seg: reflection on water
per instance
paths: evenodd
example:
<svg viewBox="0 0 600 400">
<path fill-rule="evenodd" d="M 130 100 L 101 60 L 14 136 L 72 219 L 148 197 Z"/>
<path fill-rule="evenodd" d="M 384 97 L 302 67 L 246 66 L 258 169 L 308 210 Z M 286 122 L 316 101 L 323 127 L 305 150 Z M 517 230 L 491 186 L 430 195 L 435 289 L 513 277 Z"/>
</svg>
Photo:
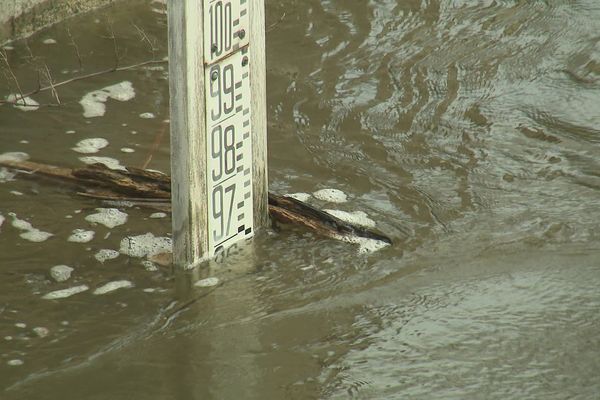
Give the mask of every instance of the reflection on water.
<svg viewBox="0 0 600 400">
<path fill-rule="evenodd" d="M 395 245 L 366 256 L 357 256 L 357 248 L 284 227 L 262 232 L 250 248 L 195 276 L 171 276 L 171 272 L 123 255 L 102 262 L 93 256 L 103 250 L 118 250 L 122 238 L 151 232 L 156 236 L 168 235 L 170 220 L 149 218 L 155 211 L 123 207 L 128 222 L 113 228 L 90 224 L 86 217 L 95 213 L 98 203 L 73 196 L 72 189 L 0 173 L 0 386 L 4 398 L 213 398 L 217 399 L 404 398 L 594 398 L 599 391 L 598 317 L 600 186 L 600 11 L 595 1 L 393 1 L 267 1 L 270 188 L 279 193 L 313 192 L 334 187 L 348 194 L 348 202 L 336 205 L 311 198 L 318 207 L 365 212 L 381 230 L 394 238 Z M 31 112 L 0 106 L 0 152 L 25 151 L 35 160 L 69 166 L 80 165 L 78 146 L 85 139 L 105 139 L 97 154 L 125 164 L 168 171 L 168 91 L 166 66 L 158 64 L 60 86 L 60 108 L 43 106 L 56 100 L 49 94 L 32 95 L 43 107 Z M 110 67 L 115 63 L 114 31 L 121 66 L 166 56 L 166 21 L 161 2 L 136 0 L 63 22 L 7 49 L 14 73 L 25 88 L 35 87 L 38 68 L 47 64 L 56 81 Z M 79 102 L 87 93 L 129 81 L 136 95 L 123 102 L 107 100 L 105 116 L 87 119 Z M 9 212 L 52 236 L 42 243 L 27 242 L 12 224 Z M 46 292 L 84 284 L 93 289 L 55 302 L 41 299 Z M 69 283 L 58 284 L 48 276 L 51 266 L 63 264 L 74 268 Z M 99 297 L 92 290 L 119 279 L 135 285 Z M 89 243 L 67 242 L 76 228 L 95 232 Z M 216 276 L 221 284 L 211 288 L 191 287 L 193 279 Z M 0 94 L 15 93 L 14 81 L 0 79 Z M 140 43 L 141 32 L 154 42 L 154 49 Z M 82 65 L 74 52 L 73 37 Z"/>
</svg>

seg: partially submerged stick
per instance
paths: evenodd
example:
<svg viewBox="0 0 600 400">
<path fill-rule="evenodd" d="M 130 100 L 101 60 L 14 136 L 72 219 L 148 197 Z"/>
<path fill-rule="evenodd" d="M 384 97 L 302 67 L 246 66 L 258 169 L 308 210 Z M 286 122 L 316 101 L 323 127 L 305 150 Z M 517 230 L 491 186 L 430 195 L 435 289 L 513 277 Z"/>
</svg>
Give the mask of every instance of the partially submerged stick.
<svg viewBox="0 0 600 400">
<path fill-rule="evenodd" d="M 81 187 L 83 191 L 77 193 L 86 197 L 107 201 L 119 201 L 170 212 L 170 176 L 161 173 L 130 167 L 120 170 L 113 170 L 100 163 L 74 169 L 27 161 L 0 161 L 0 166 L 22 171 L 28 172 L 28 176 L 42 176 L 62 180 Z M 344 240 L 357 237 L 376 240 L 391 244 L 390 238 L 367 228 L 348 223 L 334 216 L 298 200 L 292 198 L 269 193 L 269 212 L 272 218 L 280 222 L 298 225 L 327 237 Z"/>
</svg>

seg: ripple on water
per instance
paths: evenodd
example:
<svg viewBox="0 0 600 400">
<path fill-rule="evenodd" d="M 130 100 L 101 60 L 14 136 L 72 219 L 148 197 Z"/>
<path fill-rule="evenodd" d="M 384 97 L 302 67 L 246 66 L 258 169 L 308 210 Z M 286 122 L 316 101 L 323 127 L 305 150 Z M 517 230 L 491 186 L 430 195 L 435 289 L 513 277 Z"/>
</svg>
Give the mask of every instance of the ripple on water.
<svg viewBox="0 0 600 400">
<path fill-rule="evenodd" d="M 597 386 L 595 372 L 600 366 L 598 351 L 600 340 L 595 333 L 600 327 L 595 314 L 600 302 L 597 292 L 598 279 L 588 280 L 589 276 L 598 276 L 596 267 L 581 266 L 579 271 L 541 269 L 482 279 L 417 289 L 419 293 L 403 302 L 372 308 L 368 312 L 357 317 L 356 323 L 366 334 L 341 362 L 345 372 L 338 377 L 336 394 L 332 398 L 344 398 L 356 381 L 372 382 L 359 389 L 360 395 L 375 399 L 385 399 L 389 396 L 426 397 L 432 393 L 448 399 L 459 393 L 461 398 L 506 398 L 507 389 L 514 394 L 527 392 L 536 393 L 536 398 L 557 398 L 554 393 L 577 393 Z M 586 347 L 590 353 L 581 353 L 580 345 Z"/>
</svg>

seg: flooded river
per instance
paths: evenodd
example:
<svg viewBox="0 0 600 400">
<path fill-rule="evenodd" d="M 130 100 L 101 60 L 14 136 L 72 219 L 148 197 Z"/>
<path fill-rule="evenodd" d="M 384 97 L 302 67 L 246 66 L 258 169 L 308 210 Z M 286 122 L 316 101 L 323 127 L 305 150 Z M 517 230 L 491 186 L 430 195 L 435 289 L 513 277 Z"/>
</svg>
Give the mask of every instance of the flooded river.
<svg viewBox="0 0 600 400">
<path fill-rule="evenodd" d="M 0 171 L 0 399 L 597 399 L 600 395 L 600 10 L 597 0 L 563 1 L 474 0 L 348 1 L 339 0 L 267 1 L 267 58 L 270 189 L 277 193 L 313 193 L 326 187 L 341 190 L 349 197 L 346 203 L 328 203 L 311 196 L 307 201 L 322 208 L 365 213 L 395 244 L 363 255 L 356 245 L 325 239 L 298 229 L 279 227 L 261 232 L 250 246 L 220 263 L 181 278 L 143 258 L 118 253 L 125 237 L 150 233 L 167 244 L 171 219 L 150 209 L 110 205 L 77 196 L 73 187 Z M 41 107 L 26 110 L 0 105 L 0 153 L 24 152 L 34 161 L 73 167 L 95 155 L 128 165 L 169 172 L 167 64 L 156 63 L 71 83 L 31 97 Z M 11 68 L 2 65 L 0 96 L 18 92 L 12 70 L 23 92 L 34 90 L 49 72 L 55 82 L 113 67 L 163 59 L 166 55 L 166 15 L 161 1 L 127 1 L 65 21 L 5 48 Z M 55 300 L 43 298 L 58 290 L 76 287 L 83 292 Z M 219 278 L 218 286 L 192 287 L 189 283 L 206 276 Z M 100 224 L 97 208 L 111 208 L 113 227 Z M 71 277 L 59 283 L 51 267 L 66 265 Z M 87 94 L 105 88 L 95 102 L 80 104 Z M 112 292 L 103 285 L 112 282 L 122 288 Z"/>
</svg>

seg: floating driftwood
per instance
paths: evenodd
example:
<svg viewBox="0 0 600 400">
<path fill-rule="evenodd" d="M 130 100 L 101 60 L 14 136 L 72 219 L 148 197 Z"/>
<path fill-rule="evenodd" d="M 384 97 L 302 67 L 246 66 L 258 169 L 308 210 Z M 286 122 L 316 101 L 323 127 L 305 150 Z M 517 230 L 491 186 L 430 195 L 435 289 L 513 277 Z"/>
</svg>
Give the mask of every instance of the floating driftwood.
<svg viewBox="0 0 600 400">
<path fill-rule="evenodd" d="M 171 180 L 169 176 L 159 172 L 144 170 L 132 167 L 115 170 L 98 163 L 79 168 L 68 168 L 27 161 L 0 161 L 0 166 L 6 167 L 27 173 L 27 176 L 41 176 L 69 182 L 81 188 L 76 194 L 87 197 L 107 201 L 119 201 L 169 212 L 171 210 L 170 199 Z M 336 239 L 346 240 L 356 238 L 372 239 L 391 244 L 391 239 L 381 234 L 369 229 L 349 223 L 296 199 L 269 193 L 269 212 L 272 218 L 282 223 L 287 223 L 301 226 L 321 235 Z"/>
</svg>

